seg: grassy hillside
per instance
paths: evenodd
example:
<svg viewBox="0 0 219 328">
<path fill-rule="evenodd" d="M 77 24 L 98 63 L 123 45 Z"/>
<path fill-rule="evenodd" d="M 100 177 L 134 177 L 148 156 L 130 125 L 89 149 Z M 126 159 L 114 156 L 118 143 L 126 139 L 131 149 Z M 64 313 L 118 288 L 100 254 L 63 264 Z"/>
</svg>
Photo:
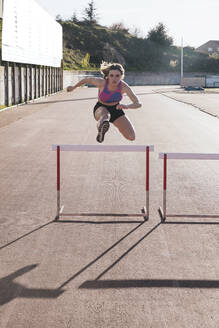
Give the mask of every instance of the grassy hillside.
<svg viewBox="0 0 219 328">
<path fill-rule="evenodd" d="M 152 41 L 148 38 L 141 38 L 130 34 L 128 30 L 124 28 L 118 28 L 112 29 L 96 24 L 92 24 L 82 21 L 75 23 L 71 21 L 59 21 L 63 28 L 64 44 L 64 69 L 80 69 L 93 70 L 98 69 L 100 64 L 103 60 L 109 62 L 119 62 L 124 65 L 126 69 L 137 71 L 147 71 L 160 72 L 165 71 L 180 72 L 180 48 L 172 45 Z M 188 47 L 184 49 L 184 72 L 219 72 L 219 58 L 211 57 L 207 55 L 196 52 L 194 48 Z"/>
</svg>

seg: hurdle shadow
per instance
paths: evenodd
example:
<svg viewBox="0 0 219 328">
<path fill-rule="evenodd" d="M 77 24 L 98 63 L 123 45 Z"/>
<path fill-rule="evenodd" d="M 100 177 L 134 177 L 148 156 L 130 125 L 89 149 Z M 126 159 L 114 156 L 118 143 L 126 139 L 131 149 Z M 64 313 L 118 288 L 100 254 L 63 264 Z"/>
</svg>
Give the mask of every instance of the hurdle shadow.
<svg viewBox="0 0 219 328">
<path fill-rule="evenodd" d="M 71 99 L 67 99 L 52 101 L 35 102 L 31 103 L 31 105 L 38 105 L 45 104 L 60 103 L 69 102 L 82 101 L 93 100 L 97 100 L 97 97 L 90 97 L 86 98 L 81 98 Z M 138 93 L 135 95 L 154 95 L 155 93 L 156 92 L 153 92 L 149 93 Z"/>
<path fill-rule="evenodd" d="M 79 224 L 77 223 L 94 224 L 125 224 L 129 223 L 134 224 L 139 223 L 141 224 L 145 222 L 145 219 L 144 221 L 140 220 L 136 220 L 110 221 L 98 221 L 80 220 L 57 220 L 55 217 L 53 220 L 46 223 L 21 236 L 11 241 L 4 245 L 0 246 L 0 250 L 1 250 L 30 235 L 36 232 L 53 223 L 74 223 Z"/>
<path fill-rule="evenodd" d="M 59 288 L 57 289 L 45 289 L 29 288 L 25 286 L 14 281 L 17 277 L 21 276 L 28 272 L 32 271 L 34 269 L 38 266 L 38 264 L 34 264 L 22 268 L 7 276 L 0 279 L 0 291 L 1 289 L 0 298 L 0 306 L 8 303 L 13 300 L 17 298 L 43 298 L 54 299 L 60 296 L 60 295 L 65 292 Z"/>
<path fill-rule="evenodd" d="M 1 292 L 0 297 L 0 305 L 5 304 L 14 299 L 18 297 L 37 298 L 56 298 L 60 296 L 64 292 L 63 287 L 70 283 L 72 281 L 78 276 L 94 264 L 125 239 L 133 233 L 143 225 L 147 221 L 141 221 L 137 226 L 127 233 L 97 257 L 86 265 L 67 280 L 61 284 L 58 288 L 54 289 L 37 289 L 27 288 L 20 284 L 14 282 L 13 280 L 22 275 L 32 270 L 38 266 L 38 264 L 31 265 L 23 268 L 1 279 L 0 280 L 0 288 Z M 49 225 L 52 223 L 58 223 L 55 219 L 31 231 L 3 246 L 1 246 L 0 250 L 12 244 Z M 122 221 L 123 224 L 127 222 Z M 19 296 L 17 292 L 19 289 Z M 59 223 L 64 221 L 58 221 Z M 129 223 L 131 221 L 126 221 Z"/>
<path fill-rule="evenodd" d="M 91 97 L 87 98 L 80 98 L 72 99 L 68 99 L 49 101 L 39 102 L 35 102 L 31 103 L 31 105 L 35 105 L 48 104 L 61 103 L 68 102 L 83 101 L 97 99 L 97 97 Z"/>
<path fill-rule="evenodd" d="M 99 260 L 114 248 L 125 239 L 133 233 L 142 226 L 145 222 L 145 221 L 139 224 L 133 229 L 127 233 L 112 245 L 103 252 L 93 260 L 86 265 L 81 269 L 73 275 L 67 280 L 60 285 L 59 288 L 62 288 L 68 284 L 85 271 Z"/>
<path fill-rule="evenodd" d="M 79 286 L 79 289 L 111 289 L 116 288 L 114 289 L 131 288 L 179 288 L 196 289 L 194 288 L 203 289 L 219 289 L 219 280 L 212 280 L 178 279 L 139 279 L 117 280 L 99 280 L 126 256 L 131 251 L 153 232 L 162 224 L 174 223 L 176 222 L 160 222 L 155 226 L 148 232 L 138 241 L 134 244 L 124 253 L 115 261 L 109 266 L 100 274 L 99 274 L 97 278 L 93 280 L 88 280 L 83 283 Z M 197 222 L 198 225 L 201 222 Z"/>
<path fill-rule="evenodd" d="M 36 232 L 53 223 L 54 223 L 55 218 L 54 220 L 53 218 L 53 220 L 48 222 L 37 228 L 36 228 L 33 230 L 23 235 L 8 243 L 2 246 L 0 246 L 0 250 L 1 250 L 9 246 L 22 239 L 34 233 L 35 232 Z"/>
<path fill-rule="evenodd" d="M 98 280 L 104 275 L 108 272 L 116 265 L 126 256 L 135 248 L 144 240 L 156 230 L 161 224 L 161 222 L 160 222 L 157 224 L 141 238 L 134 244 L 125 252 L 115 261 L 109 266 L 100 274 L 98 276 L 95 280 L 97 281 Z"/>
<path fill-rule="evenodd" d="M 180 288 L 197 289 L 195 288 L 202 289 L 219 289 L 219 280 L 194 280 L 172 279 L 143 279 L 139 280 L 89 280 L 80 285 L 79 289 L 112 289 L 117 288 L 115 289 L 130 288 Z"/>
<path fill-rule="evenodd" d="M 144 92 L 140 93 L 136 93 L 136 95 L 142 95 L 140 96 L 145 95 L 156 95 L 157 93 L 158 92 L 154 92 L 146 93 L 148 92 Z"/>
<path fill-rule="evenodd" d="M 157 224 L 141 238 L 134 244 L 125 252 L 115 261 L 109 266 L 100 274 L 98 276 L 96 279 L 91 281 L 89 280 L 80 285 L 79 288 L 93 289 L 104 288 L 109 288 L 109 287 L 107 287 L 110 284 L 106 283 L 106 287 L 105 287 L 104 287 L 103 282 L 105 280 L 99 280 L 102 276 L 108 272 L 116 265 L 126 256 L 136 247 L 146 238 L 159 227 L 162 223 L 161 222 Z M 67 284 L 64 284 L 60 286 L 61 288 L 65 286 Z M 110 287 L 112 288 L 120 288 L 115 286 L 116 287 Z M 112 282 L 111 279 L 110 282 Z M 124 279 L 123 283 L 125 281 Z M 107 280 L 105 281 L 108 282 Z"/>
</svg>

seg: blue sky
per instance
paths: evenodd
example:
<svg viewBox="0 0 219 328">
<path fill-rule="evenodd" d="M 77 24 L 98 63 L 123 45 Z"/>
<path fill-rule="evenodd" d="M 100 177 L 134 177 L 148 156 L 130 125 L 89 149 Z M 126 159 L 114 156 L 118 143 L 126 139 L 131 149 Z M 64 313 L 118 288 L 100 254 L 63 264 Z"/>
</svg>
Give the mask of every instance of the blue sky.
<svg viewBox="0 0 219 328">
<path fill-rule="evenodd" d="M 95 3 L 99 17 L 99 24 L 109 26 L 114 23 L 121 22 L 131 29 L 137 28 L 140 32 L 140 36 L 146 36 L 149 30 L 155 27 L 159 22 L 163 22 L 167 29 L 169 36 L 173 37 L 174 45 L 180 45 L 183 36 L 184 47 L 188 45 L 193 47 L 197 47 L 210 40 L 219 40 L 219 30 L 217 25 L 219 9 L 219 0 L 131 0 L 96 0 Z M 90 0 L 82 0 L 78 1 L 74 0 L 35 0 L 48 12 L 55 18 L 58 13 L 64 18 L 70 18 L 75 11 L 80 19 L 84 9 Z"/>
</svg>

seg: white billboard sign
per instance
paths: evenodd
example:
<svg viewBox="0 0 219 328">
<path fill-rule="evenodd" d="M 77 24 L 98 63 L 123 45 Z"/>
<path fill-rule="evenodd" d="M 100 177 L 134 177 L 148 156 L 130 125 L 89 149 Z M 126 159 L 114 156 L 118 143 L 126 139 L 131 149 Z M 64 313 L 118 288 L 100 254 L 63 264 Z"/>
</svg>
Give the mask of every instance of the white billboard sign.
<svg viewBox="0 0 219 328">
<path fill-rule="evenodd" d="M 6 61 L 29 64 L 41 65 L 57 67 L 61 67 L 62 51 L 62 26 L 54 20 L 48 13 L 33 0 L 4 0 L 2 37 L 2 60 Z"/>
<path fill-rule="evenodd" d="M 3 2 L 3 0 L 0 0 L 0 18 L 2 18 Z"/>
</svg>

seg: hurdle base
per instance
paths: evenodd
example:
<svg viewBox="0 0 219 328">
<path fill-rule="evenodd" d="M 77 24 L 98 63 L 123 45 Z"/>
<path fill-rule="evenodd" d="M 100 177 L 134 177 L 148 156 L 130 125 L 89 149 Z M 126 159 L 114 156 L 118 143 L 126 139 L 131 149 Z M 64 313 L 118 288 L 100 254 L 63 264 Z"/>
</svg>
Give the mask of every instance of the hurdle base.
<svg viewBox="0 0 219 328">
<path fill-rule="evenodd" d="M 164 213 L 162 208 L 160 206 L 158 210 L 158 211 L 161 218 L 161 222 L 165 222 L 166 218 L 166 216 L 164 216 Z"/>
<path fill-rule="evenodd" d="M 188 214 L 169 214 L 165 216 L 164 215 L 163 209 L 160 206 L 158 210 L 158 211 L 160 215 L 162 223 L 163 222 L 165 222 L 167 217 L 172 218 L 219 218 L 219 214 Z"/>
<path fill-rule="evenodd" d="M 92 217 L 98 217 L 102 216 L 109 217 L 143 217 L 145 221 L 149 221 L 149 217 L 147 213 L 146 207 L 144 207 L 141 209 L 141 213 L 97 213 L 93 212 L 81 213 L 83 212 L 75 213 L 63 213 L 64 206 L 62 206 L 60 210 L 55 219 L 55 221 L 57 221 L 62 217 L 74 217 L 72 216 L 81 217 L 89 216 Z"/>
<path fill-rule="evenodd" d="M 147 212 L 145 205 L 141 210 L 142 214 L 145 214 L 145 216 L 143 216 L 144 220 L 147 221 L 149 220 L 149 216 Z"/>
<path fill-rule="evenodd" d="M 58 221 L 60 217 L 60 215 L 61 217 L 64 209 L 64 206 L 62 206 L 59 211 L 58 211 L 54 221 Z"/>
</svg>

